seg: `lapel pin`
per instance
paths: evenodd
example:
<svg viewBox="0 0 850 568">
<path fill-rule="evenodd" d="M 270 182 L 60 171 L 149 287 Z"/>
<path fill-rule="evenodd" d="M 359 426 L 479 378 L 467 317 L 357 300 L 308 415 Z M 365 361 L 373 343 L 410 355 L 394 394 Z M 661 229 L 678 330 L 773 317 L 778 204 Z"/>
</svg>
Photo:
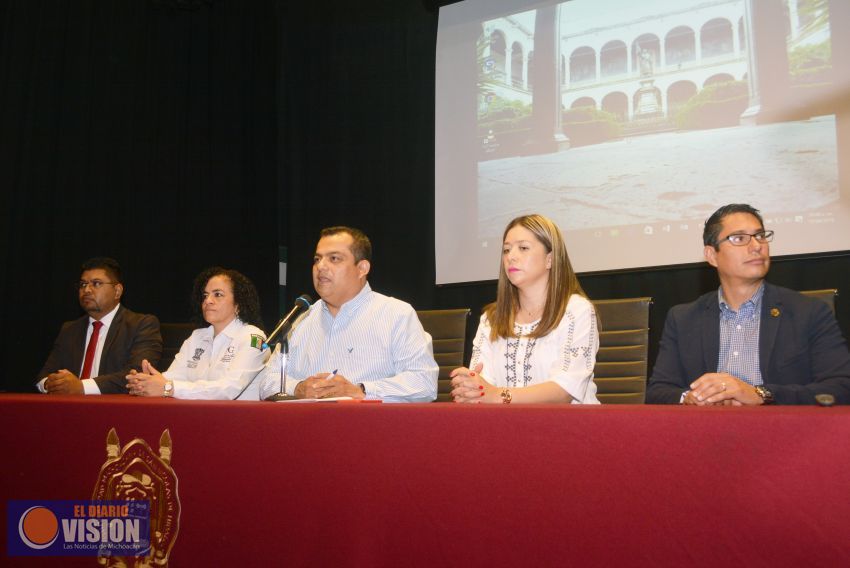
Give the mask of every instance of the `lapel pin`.
<svg viewBox="0 0 850 568">
<path fill-rule="evenodd" d="M 770 313 L 771 316 L 775 318 L 780 316 L 780 311 L 778 308 L 774 307 L 775 308 L 771 308 Z"/>
</svg>

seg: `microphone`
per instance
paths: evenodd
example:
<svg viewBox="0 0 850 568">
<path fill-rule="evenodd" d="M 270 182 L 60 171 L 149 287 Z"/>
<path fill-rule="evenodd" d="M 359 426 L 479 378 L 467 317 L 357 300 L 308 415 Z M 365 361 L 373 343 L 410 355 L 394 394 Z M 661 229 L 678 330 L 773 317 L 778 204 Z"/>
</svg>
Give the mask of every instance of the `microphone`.
<svg viewBox="0 0 850 568">
<path fill-rule="evenodd" d="M 303 294 L 296 299 L 293 307 L 280 321 L 262 345 L 263 351 L 278 340 L 279 342 L 279 337 L 285 337 L 292 327 L 295 321 L 300 314 L 309 308 L 312 302 L 312 298 L 308 294 Z"/>
</svg>

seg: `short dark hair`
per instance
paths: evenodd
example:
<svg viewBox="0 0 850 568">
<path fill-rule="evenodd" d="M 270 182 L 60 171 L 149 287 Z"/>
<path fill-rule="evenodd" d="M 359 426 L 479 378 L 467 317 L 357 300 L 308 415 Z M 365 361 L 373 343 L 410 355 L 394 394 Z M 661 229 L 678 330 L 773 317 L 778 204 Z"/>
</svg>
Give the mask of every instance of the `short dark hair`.
<svg viewBox="0 0 850 568">
<path fill-rule="evenodd" d="M 191 299 L 193 306 L 193 314 L 198 324 L 204 322 L 201 306 L 203 299 L 203 294 L 208 281 L 215 276 L 226 276 L 232 283 L 235 304 L 238 309 L 238 318 L 243 322 L 263 329 L 263 323 L 260 310 L 260 303 L 257 291 L 252 281 L 241 273 L 235 270 L 218 267 L 209 267 L 200 272 L 195 279 L 193 287 Z"/>
<path fill-rule="evenodd" d="M 111 258 L 105 257 L 94 257 L 83 262 L 81 266 L 81 273 L 90 270 L 103 269 L 114 283 L 123 283 L 121 267 L 117 261 Z"/>
<path fill-rule="evenodd" d="M 320 233 L 320 238 L 331 236 L 343 233 L 349 234 L 352 238 L 353 242 L 350 248 L 356 263 L 362 260 L 366 260 L 371 262 L 372 248 L 369 238 L 360 230 L 355 228 L 344 226 L 335 226 L 322 229 Z"/>
<path fill-rule="evenodd" d="M 764 227 L 763 218 L 758 210 L 747 204 L 729 204 L 719 208 L 706 220 L 703 235 L 703 241 L 705 246 L 712 246 L 717 250 L 719 246 L 717 240 L 722 230 L 722 221 L 726 216 L 737 213 L 745 213 L 750 214 L 757 218 L 763 229 Z"/>
</svg>

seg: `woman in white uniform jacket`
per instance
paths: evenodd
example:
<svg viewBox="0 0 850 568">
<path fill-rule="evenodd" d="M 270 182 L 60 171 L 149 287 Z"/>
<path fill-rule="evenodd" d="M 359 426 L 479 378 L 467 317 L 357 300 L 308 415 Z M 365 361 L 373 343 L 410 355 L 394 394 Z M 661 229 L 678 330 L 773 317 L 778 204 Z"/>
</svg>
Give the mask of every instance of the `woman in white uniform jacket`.
<svg viewBox="0 0 850 568">
<path fill-rule="evenodd" d="M 142 396 L 169 396 L 186 399 L 224 399 L 259 400 L 259 391 L 254 379 L 264 365 L 269 352 L 262 349 L 265 334 L 260 328 L 261 323 L 258 296 L 253 283 L 238 271 L 214 267 L 203 271 L 196 279 L 193 291 L 193 301 L 209 326 L 195 330 L 184 343 L 168 370 L 161 374 L 144 360 L 142 373 L 127 375 L 130 393 Z"/>
<path fill-rule="evenodd" d="M 552 221 L 540 215 L 526 215 L 512 220 L 505 229 L 496 302 L 485 307 L 474 341 L 470 366 L 456 369 L 451 372 L 454 402 L 512 403 L 583 403 L 598 404 L 593 374 L 599 343 L 595 310 L 585 295 L 571 266 L 560 230 Z"/>
</svg>

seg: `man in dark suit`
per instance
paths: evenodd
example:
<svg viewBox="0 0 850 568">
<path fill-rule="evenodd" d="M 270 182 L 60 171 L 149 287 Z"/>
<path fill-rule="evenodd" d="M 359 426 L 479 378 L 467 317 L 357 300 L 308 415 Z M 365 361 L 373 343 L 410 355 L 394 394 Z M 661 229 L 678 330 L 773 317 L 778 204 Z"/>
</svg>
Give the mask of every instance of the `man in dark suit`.
<svg viewBox="0 0 850 568">
<path fill-rule="evenodd" d="M 63 324 L 52 350 L 38 377 L 37 389 L 48 394 L 126 394 L 126 375 L 133 369 L 140 370 L 142 359 L 159 362 L 162 352 L 162 343 L 159 322 L 155 316 L 132 312 L 120 305 L 123 288 L 120 266 L 115 260 L 107 258 L 94 258 L 84 263 L 78 287 L 80 305 L 88 315 Z"/>
<path fill-rule="evenodd" d="M 647 402 L 693 405 L 815 404 L 817 394 L 831 395 L 837 403 L 850 404 L 850 353 L 834 316 L 826 303 L 764 281 L 770 265 L 769 245 L 774 231 L 765 230 L 760 213 L 749 205 L 731 204 L 720 208 L 707 220 L 703 236 L 705 258 L 718 272 L 720 288 L 702 296 L 693 303 L 676 306 L 668 313 L 657 359 L 648 387 Z"/>
</svg>

